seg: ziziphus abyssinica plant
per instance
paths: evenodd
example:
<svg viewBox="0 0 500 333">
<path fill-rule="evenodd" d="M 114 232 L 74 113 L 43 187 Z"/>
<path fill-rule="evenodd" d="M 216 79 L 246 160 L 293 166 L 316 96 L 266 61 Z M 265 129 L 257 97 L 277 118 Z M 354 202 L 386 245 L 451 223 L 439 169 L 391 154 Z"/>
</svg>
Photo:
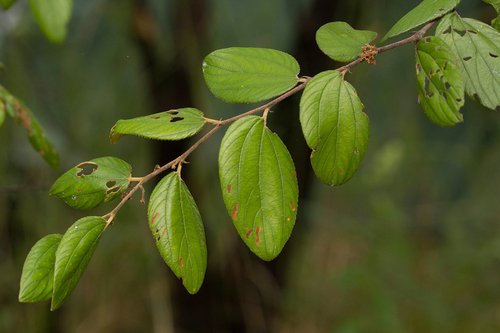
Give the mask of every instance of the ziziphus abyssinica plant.
<svg viewBox="0 0 500 333">
<path fill-rule="evenodd" d="M 316 38 L 319 48 L 330 58 L 348 64 L 335 70 L 326 70 L 311 77 L 299 75 L 299 63 L 290 55 L 277 50 L 257 48 L 229 48 L 214 51 L 203 60 L 202 69 L 208 87 L 214 95 L 229 103 L 253 103 L 271 99 L 268 103 L 226 120 L 207 119 L 197 108 L 181 108 L 127 120 L 119 120 L 110 131 L 111 144 L 115 144 L 125 135 L 135 135 L 150 139 L 179 140 L 193 136 L 206 126 L 213 127 L 181 156 L 143 177 L 133 177 L 129 163 L 115 157 L 102 157 L 81 163 L 62 175 L 50 189 L 50 193 L 77 209 L 92 209 L 100 204 L 118 198 L 122 199 L 111 212 L 103 216 L 89 216 L 78 220 L 63 234 L 48 235 L 37 242 L 27 256 L 22 273 L 19 297 L 20 302 L 33 302 L 52 299 L 51 309 L 56 310 L 69 297 L 89 262 L 104 231 L 110 226 L 119 210 L 137 190 L 142 189 L 142 203 L 145 197 L 143 184 L 164 171 L 174 169 L 159 182 L 151 194 L 147 207 L 148 223 L 161 256 L 190 293 L 196 293 L 202 285 L 207 263 L 207 251 L 204 228 L 199 210 L 181 175 L 183 165 L 189 154 L 220 128 L 230 125 L 221 142 L 218 160 L 221 189 L 228 214 L 241 238 L 252 252 L 264 260 L 271 260 L 279 254 L 290 236 L 297 216 L 298 200 L 297 176 L 291 156 L 280 138 L 266 126 L 272 106 L 304 89 L 300 102 L 300 121 L 304 137 L 311 150 L 311 164 L 317 177 L 327 185 L 336 186 L 346 182 L 353 176 L 363 159 L 369 142 L 369 121 L 354 87 L 345 80 L 345 74 L 362 61 L 375 65 L 375 55 L 408 43 L 415 43 L 417 94 L 422 107 L 430 121 L 441 126 L 453 126 L 463 120 L 460 109 L 465 103 L 464 93 L 492 110 L 500 105 L 500 37 L 498 20 L 489 25 L 470 18 L 463 18 L 454 10 L 460 0 L 425 0 L 406 15 L 382 38 L 381 42 L 422 26 L 409 37 L 389 45 L 378 47 L 372 43 L 377 34 L 371 31 L 356 30 L 344 22 L 327 23 L 317 31 Z M 489 0 L 496 10 L 500 10 L 500 0 Z M 424 36 L 434 24 L 436 29 L 434 36 Z"/>
</svg>

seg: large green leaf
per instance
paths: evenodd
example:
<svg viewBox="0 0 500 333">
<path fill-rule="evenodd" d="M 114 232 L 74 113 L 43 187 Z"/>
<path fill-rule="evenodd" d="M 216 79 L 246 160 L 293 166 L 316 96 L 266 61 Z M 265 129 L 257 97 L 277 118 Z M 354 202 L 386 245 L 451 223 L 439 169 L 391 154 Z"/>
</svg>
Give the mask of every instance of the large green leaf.
<svg viewBox="0 0 500 333">
<path fill-rule="evenodd" d="M 222 141 L 219 154 L 219 172 L 224 201 L 235 226 L 242 239 L 253 252 L 264 260 L 272 260 L 279 254 L 290 236 L 294 225 L 297 211 L 298 189 L 294 164 L 288 151 L 278 136 L 270 131 L 265 125 L 264 120 L 256 116 L 247 116 L 238 120 L 229 127 Z"/>
<path fill-rule="evenodd" d="M 184 109 L 171 110 L 142 117 L 135 118 L 127 120 L 119 120 L 111 130 L 110 137 L 111 143 L 114 144 L 123 137 L 130 134 L 144 137 L 152 139 L 167 140 L 180 140 L 192 136 L 201 130 L 205 123 L 202 112 L 193 108 L 182 108 Z"/>
<path fill-rule="evenodd" d="M 17 0 L 0 0 L 0 4 L 2 5 L 3 9 L 7 9 Z"/>
<path fill-rule="evenodd" d="M 447 44 L 439 38 L 433 36 L 420 40 L 417 45 L 416 60 L 416 69 L 417 85 L 420 103 L 431 121 L 441 126 L 453 126 L 457 123 L 463 121 L 463 117 L 459 111 L 460 107 L 464 105 L 464 89 L 462 73 L 460 68 L 456 64 L 456 58 L 453 52 Z"/>
<path fill-rule="evenodd" d="M 73 0 L 28 0 L 34 17 L 39 24 L 42 31 L 51 42 L 62 43 L 67 33 L 67 26 L 70 19 L 73 5 Z"/>
<path fill-rule="evenodd" d="M 162 179 L 155 188 L 151 196 L 148 208 L 148 216 L 150 228 L 156 241 L 157 246 L 162 257 L 178 278 L 182 279 L 183 284 L 189 293 L 193 294 L 197 292 L 201 286 L 204 279 L 207 263 L 207 253 L 204 228 L 197 206 L 186 185 L 176 172 L 172 172 Z"/>
<path fill-rule="evenodd" d="M 110 201 L 119 196 L 122 192 L 126 190 L 130 182 L 131 172 L 132 168 L 129 164 L 122 160 L 114 157 L 102 157 L 82 163 L 71 169 L 57 179 L 50 190 L 50 194 L 59 198 L 74 208 L 83 209 L 90 209 L 96 207 L 101 203 Z"/>
<path fill-rule="evenodd" d="M 500 105 L 500 33 L 488 25 L 476 20 L 467 18 L 463 19 L 454 14 L 449 14 L 441 20 L 436 30 L 436 35 L 442 39 L 450 46 L 459 62 L 465 83 L 465 91 L 472 99 L 476 95 L 484 106 L 493 109 Z"/>
<path fill-rule="evenodd" d="M 500 0 L 483 0 L 483 1 L 492 5 L 495 9 L 498 15 L 500 12 Z M 498 31 L 500 30 L 500 21 L 497 16 L 496 18 L 492 20 L 491 25 L 494 28 Z"/>
<path fill-rule="evenodd" d="M 277 96 L 289 90 L 295 86 L 298 80 L 299 66 L 297 62 L 292 56 L 280 51 L 261 48 L 227 48 L 214 51 L 203 60 L 203 71 L 205 80 L 212 93 L 223 100 L 229 102 L 244 103 L 257 102 Z"/>
<path fill-rule="evenodd" d="M 69 296 L 74 289 L 90 260 L 100 239 L 101 236 L 107 225 L 106 221 L 101 217 L 92 216 L 80 219 L 73 224 L 65 233 L 57 249 L 56 254 L 54 273 L 53 292 L 51 310 L 59 308 Z"/>
<path fill-rule="evenodd" d="M 55 259 L 56 251 L 63 236 L 59 234 L 52 234 L 44 237 L 35 244 L 29 253 L 25 261 L 21 277 L 19 297 L 19 302 L 37 302 L 52 298 Z"/>
<path fill-rule="evenodd" d="M 307 85 L 300 102 L 300 119 L 302 128 L 307 144 L 312 150 L 311 161 L 314 171 L 321 181 L 331 186 L 340 185 L 346 182 L 354 175 L 360 164 L 367 148 L 369 137 L 369 119 L 362 111 L 363 107 L 353 87 L 342 79 L 342 75 L 336 71 L 325 71 L 315 76 Z"/>
<path fill-rule="evenodd" d="M 374 39 L 375 39 L 378 33 L 365 30 L 354 30 L 348 23 L 342 22 L 331 22 L 320 27 L 316 34 L 316 41 L 320 49 L 331 58 L 337 61 L 348 62 L 357 58 L 362 52 L 362 47 L 364 47 Z"/>
<path fill-rule="evenodd" d="M 443 16 L 455 8 L 462 0 L 425 0 L 408 13 L 396 23 L 382 39 L 379 43 L 382 43 L 389 38 L 396 36 Z"/>
</svg>

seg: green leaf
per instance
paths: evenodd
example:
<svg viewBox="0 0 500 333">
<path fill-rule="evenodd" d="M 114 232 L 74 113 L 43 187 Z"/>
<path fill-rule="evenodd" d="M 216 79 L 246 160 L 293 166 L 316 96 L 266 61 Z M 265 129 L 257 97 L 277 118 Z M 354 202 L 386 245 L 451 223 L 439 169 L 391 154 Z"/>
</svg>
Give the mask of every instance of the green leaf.
<svg viewBox="0 0 500 333">
<path fill-rule="evenodd" d="M 463 19 L 454 14 L 449 14 L 441 20 L 436 30 L 436 35 L 442 39 L 450 46 L 459 62 L 465 83 L 465 92 L 473 99 L 476 94 L 481 103 L 488 108 L 493 109 L 500 105 L 500 33 L 488 25 L 476 20 L 467 18 Z"/>
<path fill-rule="evenodd" d="M 320 27 L 316 34 L 316 41 L 320 49 L 331 58 L 337 61 L 348 62 L 357 58 L 362 52 L 362 47 L 364 47 L 377 37 L 377 33 L 375 32 L 364 30 L 355 30 L 348 24 L 344 22 L 331 22 Z"/>
<path fill-rule="evenodd" d="M 362 111 L 363 107 L 354 89 L 349 83 L 344 81 L 341 74 L 336 71 L 325 71 L 315 76 L 307 85 L 300 102 L 300 120 L 305 139 L 308 145 L 312 150 L 311 161 L 314 171 L 320 180 L 331 186 L 340 185 L 348 181 L 354 174 L 361 163 L 368 145 L 369 135 L 369 119 Z"/>
<path fill-rule="evenodd" d="M 80 219 L 73 224 L 65 233 L 57 249 L 56 254 L 54 273 L 53 294 L 52 298 L 51 311 L 55 310 L 60 307 L 69 296 L 74 289 L 90 260 L 93 254 L 103 232 L 107 226 L 106 220 L 101 217 L 92 216 Z"/>
<path fill-rule="evenodd" d="M 396 36 L 443 16 L 455 8 L 462 0 L 425 0 L 409 12 L 394 25 L 379 43 L 382 43 L 389 38 Z"/>
<path fill-rule="evenodd" d="M 24 264 L 21 279 L 19 297 L 19 302 L 37 302 L 52 298 L 55 259 L 56 251 L 63 236 L 59 234 L 52 234 L 44 237 L 35 244 L 29 253 Z"/>
<path fill-rule="evenodd" d="M 205 80 L 212 93 L 219 98 L 227 102 L 244 103 L 259 102 L 279 95 L 293 88 L 297 84 L 300 67 L 297 62 L 292 56 L 280 51 L 261 48 L 227 48 L 214 51 L 203 60 L 203 71 Z"/>
<path fill-rule="evenodd" d="M 219 154 L 219 172 L 224 201 L 235 226 L 242 239 L 255 254 L 264 260 L 272 260 L 280 253 L 291 234 L 296 218 L 298 198 L 298 188 L 294 164 L 287 149 L 278 136 L 270 131 L 266 126 L 264 120 L 256 116 L 246 116 L 233 123 L 227 131 L 222 141 Z"/>
<path fill-rule="evenodd" d="M 499 14 L 500 14 L 500 0 L 482 0 L 486 3 L 488 3 L 492 5 L 495 9 L 498 15 Z M 494 28 L 498 31 L 500 30 L 500 20 L 498 20 L 498 16 L 496 18 L 492 20 L 491 25 Z"/>
<path fill-rule="evenodd" d="M 6 113 L 1 107 L 0 105 L 0 127 L 2 126 L 4 122 L 6 117 Z"/>
<path fill-rule="evenodd" d="M 453 126 L 457 123 L 463 121 L 463 117 L 459 112 L 460 107 L 464 105 L 464 89 L 461 69 L 456 64 L 457 60 L 453 52 L 447 44 L 439 38 L 433 36 L 420 40 L 417 45 L 416 60 L 416 69 L 417 85 L 420 103 L 430 120 L 440 126 Z"/>
<path fill-rule="evenodd" d="M 110 137 L 111 143 L 114 144 L 123 137 L 130 134 L 152 139 L 165 140 L 179 140 L 193 136 L 201 130 L 205 123 L 202 112 L 193 108 L 182 108 L 184 109 L 172 110 L 127 120 L 119 120 L 111 130 Z"/>
<path fill-rule="evenodd" d="M 28 0 L 34 17 L 40 26 L 41 30 L 50 41 L 57 43 L 62 43 L 67 33 L 67 26 L 70 19 L 73 5 L 73 0 Z"/>
<path fill-rule="evenodd" d="M 7 9 L 17 0 L 0 0 L 0 3 L 5 11 Z"/>
<path fill-rule="evenodd" d="M 167 264 L 182 282 L 189 293 L 194 294 L 199 290 L 204 279 L 207 263 L 207 253 L 204 228 L 196 203 L 184 182 L 177 173 L 173 172 L 163 178 L 155 188 L 151 196 L 148 208 L 148 216 L 150 228 L 156 241 L 159 252 Z"/>
<path fill-rule="evenodd" d="M 82 163 L 71 169 L 57 179 L 50 190 L 50 194 L 59 198 L 74 208 L 83 209 L 89 209 L 97 207 L 100 203 L 110 201 L 117 197 L 126 190 L 130 182 L 131 172 L 132 168 L 129 164 L 122 160 L 114 157 L 101 157 Z"/>
</svg>

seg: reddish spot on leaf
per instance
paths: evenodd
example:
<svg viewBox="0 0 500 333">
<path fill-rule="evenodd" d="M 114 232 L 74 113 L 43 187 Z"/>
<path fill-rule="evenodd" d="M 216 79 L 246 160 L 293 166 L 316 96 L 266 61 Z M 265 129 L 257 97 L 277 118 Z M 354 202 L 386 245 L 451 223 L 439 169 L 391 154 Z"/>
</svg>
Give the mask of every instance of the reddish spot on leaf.
<svg viewBox="0 0 500 333">
<path fill-rule="evenodd" d="M 232 219 L 235 220 L 237 220 L 237 215 L 238 203 L 236 203 L 233 209 L 232 215 Z"/>
<path fill-rule="evenodd" d="M 162 233 L 162 235 L 164 235 L 167 229 L 165 228 Z"/>
<path fill-rule="evenodd" d="M 155 218 L 158 216 L 159 212 L 157 212 L 153 217 L 151 221 L 151 225 L 153 225 Z"/>
<path fill-rule="evenodd" d="M 269 216 L 272 218 L 273 218 L 273 215 Z"/>
<path fill-rule="evenodd" d="M 341 175 L 343 172 L 342 168 L 339 172 Z"/>
<path fill-rule="evenodd" d="M 290 221 L 290 218 L 287 218 L 287 221 Z"/>
<path fill-rule="evenodd" d="M 251 229 L 247 232 L 246 237 L 248 240 L 249 238 L 249 237 L 251 234 L 253 230 L 254 229 Z"/>
<path fill-rule="evenodd" d="M 83 189 L 78 189 L 77 192 L 81 192 L 82 190 Z"/>
<path fill-rule="evenodd" d="M 182 267 L 183 267 L 182 260 L 184 259 L 180 258 L 179 262 L 179 266 Z"/>
<path fill-rule="evenodd" d="M 294 172 L 293 174 L 292 172 L 293 178 L 296 178 L 296 174 Z"/>
<path fill-rule="evenodd" d="M 230 183 L 227 188 L 227 193 L 230 194 L 231 192 L 231 187 L 232 187 Z"/>
<path fill-rule="evenodd" d="M 293 201 L 290 201 L 291 207 L 292 207 L 292 211 L 295 211 L 296 209 L 294 204 Z"/>
<path fill-rule="evenodd" d="M 364 142 L 360 143 L 363 145 L 364 145 Z"/>
<path fill-rule="evenodd" d="M 263 229 L 263 227 L 257 226 L 256 231 L 256 246 L 259 246 L 260 240 L 259 232 Z"/>
</svg>

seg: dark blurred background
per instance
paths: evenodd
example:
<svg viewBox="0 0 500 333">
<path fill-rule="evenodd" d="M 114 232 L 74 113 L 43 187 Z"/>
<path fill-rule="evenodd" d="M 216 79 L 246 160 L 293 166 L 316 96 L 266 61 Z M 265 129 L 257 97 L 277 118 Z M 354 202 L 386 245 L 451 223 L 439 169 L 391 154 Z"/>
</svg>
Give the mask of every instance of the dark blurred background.
<svg viewBox="0 0 500 333">
<path fill-rule="evenodd" d="M 355 28 L 377 31 L 380 39 L 396 21 L 421 1 L 379 0 L 156 0 L 134 1 L 88 0 L 75 2 L 68 35 L 62 46 L 48 42 L 34 21 L 26 1 L 20 1 L 7 11 L 0 11 L 0 59 L 8 69 L 0 73 L 0 83 L 32 109 L 53 140 L 61 156 L 61 170 L 54 171 L 31 149 L 24 130 L 8 118 L 0 130 L 0 332 L 496 332 L 500 331 L 500 115 L 468 99 L 463 111 L 465 122 L 452 128 L 441 128 L 429 122 L 417 101 L 412 44 L 378 55 L 376 67 L 363 63 L 345 77 L 355 86 L 371 121 L 370 145 L 358 173 L 347 184 L 333 188 L 320 183 L 311 171 L 309 159 L 310 151 L 301 135 L 298 114 L 299 94 L 275 107 L 268 119 L 270 129 L 278 133 L 291 152 L 296 165 L 300 189 L 299 212 L 294 231 L 281 255 L 272 262 L 262 262 L 240 241 L 223 204 L 217 172 L 218 146 L 224 131 L 220 131 L 191 155 L 182 173 L 200 209 L 207 233 L 208 265 L 205 281 L 198 295 L 189 295 L 160 257 L 148 227 L 146 207 L 140 204 L 138 194 L 120 211 L 113 227 L 107 230 L 73 294 L 59 310 L 51 313 L 49 302 L 22 304 L 17 301 L 23 260 L 37 240 L 50 233 L 63 233 L 75 220 L 88 215 L 104 215 L 113 209 L 116 203 L 107 203 L 89 212 L 76 211 L 47 193 L 52 183 L 68 169 L 81 162 L 103 156 L 116 156 L 131 163 L 134 176 L 146 175 L 157 164 L 167 163 L 188 148 L 199 136 L 179 142 L 159 142 L 129 136 L 112 146 L 107 135 L 116 121 L 180 107 L 196 107 L 213 119 L 228 118 L 255 106 L 226 104 L 212 96 L 203 81 L 201 66 L 203 58 L 214 49 L 233 46 L 268 47 L 291 53 L 301 63 L 301 75 L 312 75 L 341 66 L 322 54 L 315 44 L 315 31 L 330 21 L 345 21 Z M 496 15 L 492 7 L 480 1 L 465 0 L 458 8 L 460 14 L 488 22 Z M 148 195 L 158 179 L 147 184 Z"/>
</svg>

